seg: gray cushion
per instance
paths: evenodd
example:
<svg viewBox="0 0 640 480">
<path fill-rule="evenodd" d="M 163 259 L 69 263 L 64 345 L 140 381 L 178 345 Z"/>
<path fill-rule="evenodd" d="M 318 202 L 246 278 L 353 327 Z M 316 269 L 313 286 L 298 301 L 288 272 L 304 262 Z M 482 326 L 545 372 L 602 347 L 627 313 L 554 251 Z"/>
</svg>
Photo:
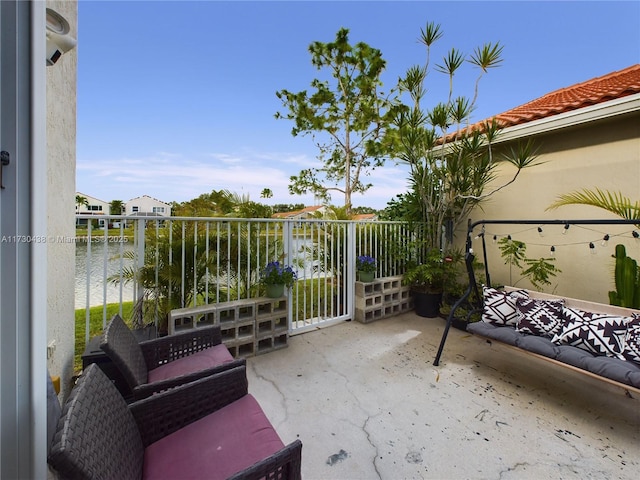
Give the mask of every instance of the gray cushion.
<svg viewBox="0 0 640 480">
<path fill-rule="evenodd" d="M 586 370 L 586 363 L 587 359 L 592 358 L 594 355 L 587 351 L 579 348 L 567 345 L 559 345 L 558 348 L 558 352 L 556 359 L 560 361 Z"/>
<path fill-rule="evenodd" d="M 604 356 L 597 356 L 585 359 L 587 370 L 600 376 L 612 379 L 622 383 L 640 386 L 640 384 L 636 384 L 632 383 L 631 373 L 638 373 L 638 376 L 635 377 L 635 381 L 640 380 L 640 368 L 633 363 L 618 359 Z"/>
<path fill-rule="evenodd" d="M 520 335 L 516 341 L 516 346 L 523 349 L 554 359 L 558 356 L 559 349 L 549 338 L 531 335 Z"/>
<path fill-rule="evenodd" d="M 484 322 L 474 322 L 467 325 L 467 330 L 471 333 L 500 341 L 507 344 L 515 346 L 516 344 L 516 340 L 519 335 L 512 326 L 499 326 Z"/>
</svg>

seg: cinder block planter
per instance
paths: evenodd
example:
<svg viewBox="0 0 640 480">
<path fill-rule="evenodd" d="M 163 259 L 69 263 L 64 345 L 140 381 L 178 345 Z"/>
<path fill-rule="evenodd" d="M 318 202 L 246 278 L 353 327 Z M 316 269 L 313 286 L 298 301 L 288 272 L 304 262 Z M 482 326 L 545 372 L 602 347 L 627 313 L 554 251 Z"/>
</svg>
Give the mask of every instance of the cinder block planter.
<svg viewBox="0 0 640 480">
<path fill-rule="evenodd" d="M 355 289 L 355 300 L 356 304 L 355 315 L 355 320 L 363 323 L 367 323 L 386 318 L 406 312 L 412 309 L 413 307 L 409 290 L 410 287 L 402 285 L 402 276 L 375 278 L 373 282 L 356 282 Z"/>
<path fill-rule="evenodd" d="M 220 325 L 221 329 L 222 341 L 235 358 L 244 358 L 265 353 L 288 346 L 288 299 L 284 297 L 275 298 L 261 297 L 257 298 L 212 304 L 189 308 L 175 309 L 170 312 L 168 330 L 170 335 L 180 331 L 212 325 Z"/>
</svg>

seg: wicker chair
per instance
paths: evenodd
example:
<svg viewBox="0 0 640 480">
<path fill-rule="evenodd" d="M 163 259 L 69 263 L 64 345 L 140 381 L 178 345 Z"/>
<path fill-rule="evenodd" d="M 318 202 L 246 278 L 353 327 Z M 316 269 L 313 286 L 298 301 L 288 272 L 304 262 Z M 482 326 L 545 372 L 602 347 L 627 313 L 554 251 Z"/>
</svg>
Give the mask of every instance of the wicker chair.
<svg viewBox="0 0 640 480">
<path fill-rule="evenodd" d="M 246 366 L 237 367 L 169 390 L 128 405 L 96 364 L 91 364 L 80 377 L 64 406 L 47 462 L 62 479 L 140 479 L 145 478 L 218 479 L 223 478 L 246 479 L 268 478 L 273 479 L 300 479 L 302 443 L 298 440 L 286 446 L 282 442 L 255 400 L 247 391 Z"/>
<path fill-rule="evenodd" d="M 138 342 L 132 332 L 119 315 L 115 315 L 110 321 L 105 330 L 100 345 L 101 349 L 106 353 L 122 374 L 131 390 L 134 400 L 138 400 L 158 392 L 231 368 L 245 364 L 244 359 L 235 360 L 221 340 L 220 326 L 213 326 L 190 330 L 179 334 Z"/>
</svg>

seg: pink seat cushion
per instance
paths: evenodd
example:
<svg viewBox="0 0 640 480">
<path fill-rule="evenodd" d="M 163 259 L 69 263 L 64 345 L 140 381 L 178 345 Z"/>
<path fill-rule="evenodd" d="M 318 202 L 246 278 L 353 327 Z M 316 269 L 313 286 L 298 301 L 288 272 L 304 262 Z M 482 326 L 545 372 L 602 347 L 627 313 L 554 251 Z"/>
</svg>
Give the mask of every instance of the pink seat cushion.
<svg viewBox="0 0 640 480">
<path fill-rule="evenodd" d="M 234 359 L 224 344 L 219 344 L 188 356 L 180 358 L 176 360 L 160 366 L 148 372 L 148 383 L 151 383 L 195 372 L 217 366 L 227 362 L 233 361 Z"/>
<path fill-rule="evenodd" d="M 213 413 L 173 433 L 150 445 L 145 449 L 143 473 L 143 479 L 224 479 L 272 455 L 285 446 L 272 426 L 255 398 L 249 394 Z"/>
</svg>

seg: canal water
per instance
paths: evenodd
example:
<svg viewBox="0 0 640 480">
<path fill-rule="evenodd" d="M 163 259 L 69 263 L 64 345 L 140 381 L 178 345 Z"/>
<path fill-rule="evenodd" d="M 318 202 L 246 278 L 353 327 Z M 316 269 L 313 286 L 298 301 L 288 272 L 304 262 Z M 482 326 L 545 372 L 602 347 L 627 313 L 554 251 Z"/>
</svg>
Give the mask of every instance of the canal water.
<svg viewBox="0 0 640 480">
<path fill-rule="evenodd" d="M 131 267 L 133 260 L 123 257 L 123 252 L 133 251 L 133 245 L 129 243 L 117 243 L 91 242 L 91 261 L 88 263 L 88 242 L 76 242 L 75 281 L 75 309 L 85 308 L 87 301 L 87 287 L 90 306 L 97 306 L 105 303 L 116 303 L 120 301 L 120 294 L 124 302 L 133 301 L 133 283 L 119 285 L 112 282 L 104 282 L 103 279 L 119 275 L 123 268 Z"/>
</svg>

